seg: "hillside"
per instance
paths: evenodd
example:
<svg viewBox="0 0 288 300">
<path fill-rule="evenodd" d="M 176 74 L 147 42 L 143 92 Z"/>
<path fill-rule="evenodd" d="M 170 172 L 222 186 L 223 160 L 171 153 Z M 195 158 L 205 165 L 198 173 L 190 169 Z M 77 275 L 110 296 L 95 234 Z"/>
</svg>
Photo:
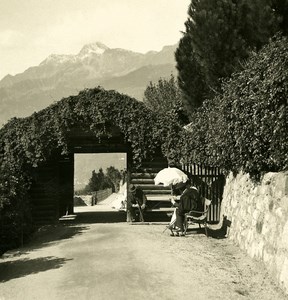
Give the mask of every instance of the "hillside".
<svg viewBox="0 0 288 300">
<path fill-rule="evenodd" d="M 13 76 L 9 75 L 5 76 L 0 82 L 0 125 L 2 126 L 9 119 L 13 117 L 25 117 L 36 111 L 44 108 L 48 105 L 70 95 L 76 95 L 81 89 L 95 87 L 100 85 L 107 89 L 113 89 L 133 97 L 141 101 L 143 98 L 143 92 L 150 81 L 156 81 L 161 77 L 169 77 L 171 73 L 175 73 L 175 66 L 174 53 L 177 46 L 165 46 L 160 52 L 150 51 L 145 54 L 135 52 L 119 48 L 111 49 L 101 43 L 97 43 L 85 45 L 77 55 L 58 55 L 52 54 L 37 66 L 31 67 L 22 73 Z"/>
</svg>

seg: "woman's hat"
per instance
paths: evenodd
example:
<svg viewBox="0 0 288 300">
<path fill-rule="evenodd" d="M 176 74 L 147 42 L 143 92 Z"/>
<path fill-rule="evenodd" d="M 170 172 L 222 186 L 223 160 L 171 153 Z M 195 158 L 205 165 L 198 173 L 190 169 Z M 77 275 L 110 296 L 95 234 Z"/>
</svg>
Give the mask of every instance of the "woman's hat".
<svg viewBox="0 0 288 300">
<path fill-rule="evenodd" d="M 134 191 L 135 193 L 136 189 L 135 185 L 131 184 L 129 186 L 129 191 L 133 193 Z"/>
<path fill-rule="evenodd" d="M 180 189 L 186 187 L 187 183 L 188 182 L 181 182 L 179 183 L 178 183 L 175 185 L 174 186 L 175 189 Z"/>
</svg>

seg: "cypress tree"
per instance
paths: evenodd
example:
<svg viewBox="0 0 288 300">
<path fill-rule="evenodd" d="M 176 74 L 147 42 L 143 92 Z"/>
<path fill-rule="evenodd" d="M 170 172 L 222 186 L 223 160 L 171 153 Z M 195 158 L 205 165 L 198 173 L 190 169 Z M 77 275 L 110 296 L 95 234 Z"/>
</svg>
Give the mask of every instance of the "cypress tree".
<svg viewBox="0 0 288 300">
<path fill-rule="evenodd" d="M 229 77 L 235 71 L 239 70 L 242 66 L 241 61 L 248 58 L 250 52 L 259 50 L 264 44 L 268 43 L 270 37 L 274 35 L 279 29 L 279 25 L 280 19 L 276 17 L 275 9 L 272 9 L 272 0 L 219 0 L 215 1 L 207 0 L 191 0 L 188 10 L 188 18 L 185 24 L 185 31 L 175 54 L 177 64 L 179 85 L 184 94 L 184 101 L 189 111 L 193 110 L 201 105 L 203 100 L 214 96 L 220 89 L 222 78 Z"/>
</svg>

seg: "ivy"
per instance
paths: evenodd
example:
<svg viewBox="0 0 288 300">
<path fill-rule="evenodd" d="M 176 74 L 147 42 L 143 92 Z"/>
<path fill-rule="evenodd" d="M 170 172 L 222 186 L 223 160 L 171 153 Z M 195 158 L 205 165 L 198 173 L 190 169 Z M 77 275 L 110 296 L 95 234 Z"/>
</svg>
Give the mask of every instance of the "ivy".
<svg viewBox="0 0 288 300">
<path fill-rule="evenodd" d="M 237 172 L 241 170 L 259 177 L 263 172 L 288 170 L 288 164 L 288 70 L 288 38 L 276 35 L 261 51 L 252 54 L 245 64 L 243 71 L 234 74 L 222 84 L 222 93 L 211 100 L 205 101 L 201 107 L 191 117 L 192 121 L 188 128 L 189 132 L 182 135 L 182 146 L 178 149 L 186 161 L 200 162 L 206 164 L 220 166 L 223 170 Z"/>
<path fill-rule="evenodd" d="M 148 108 L 143 103 L 114 91 L 107 91 L 101 88 L 87 89 L 82 91 L 76 96 L 68 97 L 27 118 L 13 118 L 0 131 L 0 235 L 2 250 L 12 245 L 16 245 L 31 231 L 32 223 L 29 202 L 29 191 L 31 183 L 31 174 L 34 168 L 48 160 L 55 152 L 65 154 L 69 153 L 69 133 L 75 127 L 90 132 L 101 142 L 103 136 L 109 137 L 112 135 L 109 129 L 110 125 L 117 126 L 130 146 L 135 165 L 140 165 L 142 160 L 151 156 L 160 148 L 170 163 L 187 163 L 192 162 L 221 167 L 223 170 L 237 172 L 242 171 L 257 175 L 263 172 L 287 170 L 288 166 L 288 50 L 288 42 L 286 37 L 276 36 L 268 45 L 248 59 L 242 71 L 234 74 L 222 84 L 222 92 L 214 98 L 203 102 L 202 106 L 189 116 L 192 121 L 184 130 L 179 121 L 176 107 L 160 114 Z"/>
<path fill-rule="evenodd" d="M 0 232 L 1 244 L 7 244 L 7 238 L 13 245 L 18 244 L 23 237 L 23 225 L 27 232 L 31 229 L 32 223 L 28 197 L 31 181 L 31 174 L 32 170 L 50 158 L 55 151 L 64 155 L 69 152 L 69 133 L 75 126 L 89 132 L 101 141 L 102 136 L 112 137 L 108 125 L 118 126 L 123 135 L 125 140 L 131 147 L 134 164 L 140 164 L 143 159 L 152 155 L 171 135 L 171 121 L 165 118 L 159 118 L 156 113 L 147 108 L 143 103 L 114 91 L 107 91 L 101 88 L 82 90 L 77 96 L 71 96 L 55 103 L 41 111 L 26 118 L 11 119 L 0 131 L 0 219 L 2 231 Z M 7 230 L 15 233 L 12 238 L 7 236 Z"/>
</svg>

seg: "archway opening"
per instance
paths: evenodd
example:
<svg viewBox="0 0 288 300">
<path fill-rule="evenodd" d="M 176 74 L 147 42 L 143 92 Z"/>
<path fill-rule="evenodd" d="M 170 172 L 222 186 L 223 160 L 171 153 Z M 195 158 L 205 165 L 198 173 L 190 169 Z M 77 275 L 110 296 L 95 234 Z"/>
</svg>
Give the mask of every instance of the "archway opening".
<svg viewBox="0 0 288 300">
<path fill-rule="evenodd" d="M 124 152 L 112 152 L 110 153 L 74 153 L 74 193 L 73 198 L 74 212 L 81 221 L 88 222 L 111 222 L 126 221 L 126 207 L 127 185 L 127 154 Z"/>
</svg>

